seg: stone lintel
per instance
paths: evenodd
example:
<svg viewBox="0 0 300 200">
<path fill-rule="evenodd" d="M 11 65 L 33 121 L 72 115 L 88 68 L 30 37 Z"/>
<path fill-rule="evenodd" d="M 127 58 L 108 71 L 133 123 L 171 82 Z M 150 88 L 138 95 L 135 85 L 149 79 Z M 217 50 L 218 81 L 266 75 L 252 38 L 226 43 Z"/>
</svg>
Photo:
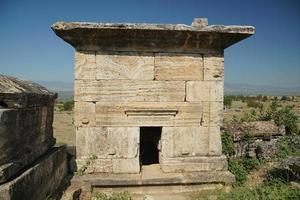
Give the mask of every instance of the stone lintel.
<svg viewBox="0 0 300 200">
<path fill-rule="evenodd" d="M 98 23 L 76 22 L 57 22 L 50 27 L 61 38 L 78 50 L 103 51 L 101 50 L 122 51 L 134 51 L 157 52 L 167 51 L 176 52 L 196 52 L 205 49 L 213 49 L 222 50 L 254 34 L 255 30 L 253 26 L 234 26 L 215 25 L 199 26 L 195 25 L 191 26 L 183 24 L 144 24 L 122 23 Z"/>
</svg>

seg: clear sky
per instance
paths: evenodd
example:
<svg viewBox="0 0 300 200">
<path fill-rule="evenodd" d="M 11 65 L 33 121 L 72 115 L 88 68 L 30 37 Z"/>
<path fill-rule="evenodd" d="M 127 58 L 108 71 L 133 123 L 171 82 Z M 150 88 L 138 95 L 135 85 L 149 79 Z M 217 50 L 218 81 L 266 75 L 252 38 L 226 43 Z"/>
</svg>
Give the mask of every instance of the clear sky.
<svg viewBox="0 0 300 200">
<path fill-rule="evenodd" d="M 0 73 L 38 81 L 59 81 L 68 82 L 73 81 L 74 49 L 54 34 L 49 27 L 56 21 L 118 22 L 173 23 L 191 24 L 194 17 L 207 17 L 210 24 L 241 25 L 252 25 L 256 27 L 255 35 L 225 50 L 225 82 L 261 85 L 286 86 L 300 86 L 300 0 L 250 0 L 246 1 L 238 0 L 209 0 L 205 1 L 197 0 L 143 0 L 84 0 L 80 1 L 74 0 L 0 0 Z"/>
</svg>

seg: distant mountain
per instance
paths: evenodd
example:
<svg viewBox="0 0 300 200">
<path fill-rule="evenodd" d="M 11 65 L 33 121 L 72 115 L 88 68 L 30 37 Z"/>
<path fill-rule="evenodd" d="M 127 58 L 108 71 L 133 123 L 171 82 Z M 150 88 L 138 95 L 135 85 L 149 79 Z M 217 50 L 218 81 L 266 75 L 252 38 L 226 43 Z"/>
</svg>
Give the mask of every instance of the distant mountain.
<svg viewBox="0 0 300 200">
<path fill-rule="evenodd" d="M 255 85 L 245 84 L 229 83 L 225 82 L 225 94 L 234 94 L 253 95 L 259 95 L 257 94 L 278 96 L 287 95 L 285 96 L 292 95 L 300 95 L 300 86 L 296 87 L 281 87 L 275 86 Z"/>
<path fill-rule="evenodd" d="M 50 90 L 57 91 L 73 91 L 74 86 L 73 83 L 74 82 L 70 82 L 54 81 L 33 81 L 45 87 Z"/>
<path fill-rule="evenodd" d="M 231 94 L 235 95 L 239 94 L 248 95 L 256 95 L 260 94 L 265 95 L 279 95 L 277 96 L 286 95 L 300 95 L 300 86 L 298 87 L 279 87 L 273 86 L 255 85 L 245 84 L 231 83 L 225 82 L 225 94 Z M 58 94 L 58 99 L 61 100 L 72 100 L 73 98 L 73 89 L 74 87 L 73 82 L 43 81 L 35 81 L 35 82 L 44 86 L 49 89 L 57 92 Z"/>
<path fill-rule="evenodd" d="M 58 101 L 68 101 L 73 100 L 73 89 L 74 87 L 73 82 L 67 82 L 49 81 L 33 81 L 45 87 L 50 90 L 55 91 L 57 94 L 58 92 Z"/>
</svg>

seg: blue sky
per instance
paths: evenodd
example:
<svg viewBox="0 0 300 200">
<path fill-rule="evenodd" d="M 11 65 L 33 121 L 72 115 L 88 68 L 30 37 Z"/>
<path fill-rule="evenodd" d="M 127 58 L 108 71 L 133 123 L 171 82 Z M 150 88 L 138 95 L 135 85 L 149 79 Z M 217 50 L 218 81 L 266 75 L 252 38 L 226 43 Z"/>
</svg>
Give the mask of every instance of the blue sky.
<svg viewBox="0 0 300 200">
<path fill-rule="evenodd" d="M 255 35 L 225 50 L 225 82 L 259 85 L 288 86 L 286 87 L 300 86 L 300 0 L 251 0 L 247 1 L 221 0 L 202 1 L 184 0 L 151 0 L 147 1 L 137 0 L 110 0 L 104 1 L 98 0 L 87 0 L 83 1 L 69 0 L 30 1 L 0 0 L 0 73 L 38 81 L 58 81 L 69 82 L 73 81 L 74 49 L 55 35 L 49 27 L 57 21 L 121 22 L 170 23 L 178 23 L 191 24 L 194 17 L 207 17 L 210 24 L 241 25 L 252 25 L 256 27 Z"/>
</svg>

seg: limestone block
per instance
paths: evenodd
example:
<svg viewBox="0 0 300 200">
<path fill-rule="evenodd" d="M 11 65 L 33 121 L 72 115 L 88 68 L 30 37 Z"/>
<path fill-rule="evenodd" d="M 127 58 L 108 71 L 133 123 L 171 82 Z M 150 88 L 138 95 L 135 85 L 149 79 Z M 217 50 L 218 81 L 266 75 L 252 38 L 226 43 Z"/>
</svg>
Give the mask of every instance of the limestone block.
<svg viewBox="0 0 300 200">
<path fill-rule="evenodd" d="M 76 129 L 76 155 L 77 159 L 79 159 L 83 158 L 87 159 L 92 156 L 97 156 L 97 158 L 105 158 L 107 157 L 107 153 L 109 149 L 108 136 L 107 128 L 103 127 L 79 127 L 77 128 Z"/>
<path fill-rule="evenodd" d="M 96 102 L 96 126 L 101 126 L 122 127 L 139 126 L 200 126 L 203 115 L 203 106 L 202 102 L 193 103 L 185 102 Z"/>
<path fill-rule="evenodd" d="M 95 103 L 91 102 L 75 102 L 74 105 L 74 122 L 75 126 L 94 126 L 95 124 Z"/>
<path fill-rule="evenodd" d="M 99 52 L 96 56 L 96 62 L 97 72 L 96 79 L 123 79 L 150 80 L 154 80 L 154 59 L 153 54 L 148 53 L 148 54 L 135 53 L 131 52 L 125 52 L 121 53 L 113 52 L 113 54 Z"/>
<path fill-rule="evenodd" d="M 202 125 L 205 126 L 221 126 L 223 123 L 223 102 L 203 102 L 203 118 Z"/>
<path fill-rule="evenodd" d="M 120 158 L 124 157 L 125 158 L 134 158 L 139 156 L 139 140 L 140 132 L 139 127 L 108 127 L 108 132 L 110 147 L 109 152 L 108 152 L 111 156 Z"/>
<path fill-rule="evenodd" d="M 50 104 L 49 108 L 45 106 L 41 107 L 32 107 L 20 109 L 0 109 L 0 182 L 3 182 L 7 180 L 21 169 L 33 161 L 44 153 L 55 144 L 55 140 L 53 137 L 52 128 L 53 112 L 47 113 L 53 108 Z"/>
<path fill-rule="evenodd" d="M 47 199 L 50 195 L 54 193 L 61 183 L 67 174 L 67 156 L 65 146 L 61 147 L 55 147 L 39 158 L 38 162 L 31 166 L 21 173 L 15 178 L 1 185 L 0 186 L 0 200 L 16 200 L 25 199 L 36 200 Z"/>
<path fill-rule="evenodd" d="M 203 156 L 204 157 L 198 156 L 200 157 L 189 157 L 179 158 L 181 157 L 174 158 L 164 159 L 161 164 L 161 168 L 163 172 L 194 172 L 199 171 L 197 172 L 204 171 L 223 171 L 227 170 L 227 160 L 225 156 L 215 156 L 211 157 Z"/>
<path fill-rule="evenodd" d="M 203 156 L 208 154 L 208 145 L 209 133 L 207 127 L 203 127 L 197 126 L 199 127 L 162 127 L 162 134 L 161 138 L 162 144 L 162 156 L 164 160 L 164 158 L 179 157 L 184 157 Z"/>
<path fill-rule="evenodd" d="M 209 129 L 209 155 L 212 156 L 218 156 L 222 155 L 222 149 L 221 138 L 220 127 L 216 126 L 217 127 L 208 127 Z"/>
<path fill-rule="evenodd" d="M 76 159 L 77 169 L 77 171 L 81 169 L 83 169 L 83 167 L 86 167 L 85 171 L 84 169 L 84 174 L 102 173 L 109 173 L 113 172 L 112 164 L 112 160 L 110 159 L 97 159 L 93 160 L 86 158 L 84 159 Z M 89 164 L 86 163 L 88 162 Z"/>
<path fill-rule="evenodd" d="M 91 80 L 95 80 L 96 76 L 96 57 L 95 52 L 91 51 L 76 51 L 75 54 L 75 79 Z"/>
<path fill-rule="evenodd" d="M 186 86 L 186 100 L 191 102 L 206 101 L 223 101 L 223 95 L 224 91 L 223 90 L 223 81 L 187 81 Z"/>
<path fill-rule="evenodd" d="M 100 80 L 96 81 L 88 80 L 76 80 L 75 83 L 75 101 L 109 101 L 107 102 L 115 101 L 123 102 L 138 101 L 136 102 L 145 101 L 184 101 L 185 95 L 185 81 L 152 81 L 130 80 Z"/>
<path fill-rule="evenodd" d="M 113 166 L 113 173 L 139 173 L 140 171 L 139 157 L 135 158 L 127 159 L 114 159 L 112 160 Z"/>
<path fill-rule="evenodd" d="M 112 158 L 133 158 L 138 157 L 139 141 L 139 127 L 78 127 L 76 131 L 77 159 L 87 159 L 91 157 L 91 156 L 95 156 L 99 159 Z"/>
<path fill-rule="evenodd" d="M 210 55 L 204 54 L 204 80 L 224 80 L 224 59 L 223 55 L 217 54 L 208 54 Z"/>
<path fill-rule="evenodd" d="M 203 80 L 203 60 L 201 55 L 199 54 L 176 54 L 162 53 L 158 53 L 160 54 L 155 54 L 155 80 Z"/>
</svg>

